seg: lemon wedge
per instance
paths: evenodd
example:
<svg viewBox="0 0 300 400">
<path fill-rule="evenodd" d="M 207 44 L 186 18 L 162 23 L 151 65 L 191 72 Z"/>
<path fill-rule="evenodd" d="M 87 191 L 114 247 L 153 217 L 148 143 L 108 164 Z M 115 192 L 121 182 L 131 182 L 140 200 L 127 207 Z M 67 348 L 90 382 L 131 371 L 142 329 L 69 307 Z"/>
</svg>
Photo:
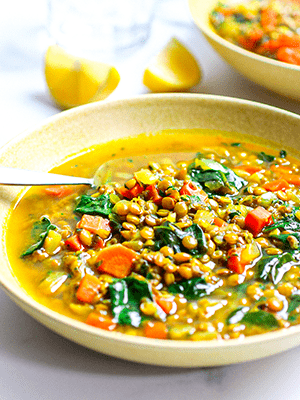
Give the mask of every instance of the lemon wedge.
<svg viewBox="0 0 300 400">
<path fill-rule="evenodd" d="M 199 83 L 202 75 L 200 67 L 191 52 L 176 38 L 172 38 L 167 44 L 154 58 L 144 72 L 143 81 L 144 85 L 153 92 L 165 92 L 186 91 Z"/>
<path fill-rule="evenodd" d="M 118 85 L 120 78 L 118 71 L 113 67 L 107 64 L 76 57 L 67 53 L 60 47 L 56 45 L 52 45 L 48 49 L 45 56 L 45 76 L 47 85 L 54 100 L 60 108 L 65 109 L 104 99 L 108 97 L 115 89 Z"/>
</svg>

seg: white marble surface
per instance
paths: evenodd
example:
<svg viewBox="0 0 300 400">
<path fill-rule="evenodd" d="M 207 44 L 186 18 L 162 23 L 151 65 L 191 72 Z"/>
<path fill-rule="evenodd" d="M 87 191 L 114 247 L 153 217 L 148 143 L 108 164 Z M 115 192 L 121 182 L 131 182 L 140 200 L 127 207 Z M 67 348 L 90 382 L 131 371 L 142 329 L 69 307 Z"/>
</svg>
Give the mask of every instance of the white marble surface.
<svg viewBox="0 0 300 400">
<path fill-rule="evenodd" d="M 169 400 L 190 399 L 213 400 L 224 399 L 285 399 L 292 400 L 300 399 L 300 347 L 266 359 L 242 364 L 216 368 L 174 369 L 140 365 L 108 357 L 86 349 L 58 336 L 34 320 L 18 308 L 1 290 L 0 293 L 0 400 L 49 400 L 56 399 L 147 400 L 160 399 Z M 47 93 L 43 75 L 43 56 L 47 43 L 44 28 L 46 17 L 46 0 L 10 0 L 2 9 L 0 15 L 0 145 L 4 144 L 19 133 L 36 125 L 46 118 L 60 112 L 53 105 Z M 184 0 L 159 0 L 159 3 L 172 3 L 173 7 L 169 14 L 173 21 L 167 21 L 163 12 L 158 13 L 149 43 L 135 56 L 127 60 L 120 60 L 117 66 L 122 78 L 120 85 L 112 95 L 111 100 L 147 93 L 141 82 L 143 71 L 150 57 L 156 53 L 171 36 L 177 36 L 189 47 L 202 65 L 204 76 L 202 83 L 193 91 L 201 93 L 218 94 L 258 101 L 300 113 L 300 104 L 281 97 L 254 84 L 242 77 L 220 59 L 207 43 L 192 22 Z"/>
</svg>

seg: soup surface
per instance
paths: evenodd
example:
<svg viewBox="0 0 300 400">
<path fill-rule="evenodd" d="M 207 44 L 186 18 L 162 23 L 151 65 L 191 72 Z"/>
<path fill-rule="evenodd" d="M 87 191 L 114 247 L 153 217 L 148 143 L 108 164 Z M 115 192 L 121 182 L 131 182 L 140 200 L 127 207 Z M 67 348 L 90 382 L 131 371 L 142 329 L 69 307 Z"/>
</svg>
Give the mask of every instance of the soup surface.
<svg viewBox="0 0 300 400">
<path fill-rule="evenodd" d="M 300 5 L 298 0 L 249 0 L 247 1 L 238 1 L 219 2 L 210 15 L 210 20 L 217 33 L 225 39 L 245 49 L 264 56 L 277 60 L 293 64 L 300 65 Z"/>
<path fill-rule="evenodd" d="M 300 164 L 283 150 L 234 140 L 228 136 L 210 132 L 206 135 L 187 132 L 173 132 L 118 141 L 89 149 L 54 169 L 56 173 L 91 177 L 102 162 L 110 158 L 132 155 L 144 150 L 150 153 L 177 151 L 188 151 L 180 154 L 156 156 L 132 174 L 123 169 L 117 172 L 124 183 L 108 181 L 97 188 L 70 186 L 32 188 L 25 192 L 15 205 L 8 225 L 7 242 L 8 254 L 13 270 L 21 285 L 33 298 L 55 311 L 102 329 L 159 339 L 192 340 L 230 339 L 253 335 L 289 327 L 300 323 L 300 231 Z"/>
</svg>

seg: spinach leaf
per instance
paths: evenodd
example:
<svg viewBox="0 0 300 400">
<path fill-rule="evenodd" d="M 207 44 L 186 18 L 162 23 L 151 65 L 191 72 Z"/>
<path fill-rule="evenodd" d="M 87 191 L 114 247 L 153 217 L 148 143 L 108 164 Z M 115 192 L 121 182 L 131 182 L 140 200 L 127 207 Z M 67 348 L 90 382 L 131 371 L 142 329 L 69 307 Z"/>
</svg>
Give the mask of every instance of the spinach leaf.
<svg viewBox="0 0 300 400">
<path fill-rule="evenodd" d="M 234 173 L 232 170 L 213 160 L 209 159 L 201 158 L 202 159 L 197 159 L 189 166 L 188 171 L 190 175 L 192 180 L 200 184 L 202 188 L 211 192 L 222 192 L 227 193 L 232 191 L 232 187 L 238 190 L 247 185 L 247 182 Z"/>
<path fill-rule="evenodd" d="M 146 298 L 152 301 L 153 299 L 151 288 L 148 282 L 143 280 L 139 280 L 133 277 L 126 277 L 126 278 L 118 280 L 109 285 L 109 289 L 111 300 L 112 313 L 120 325 L 131 325 L 138 328 L 142 321 L 142 315 L 140 308 L 141 299 Z"/>
<path fill-rule="evenodd" d="M 274 267 L 271 273 L 274 284 L 277 284 L 282 278 L 285 273 L 289 270 L 291 266 L 295 264 L 296 260 L 295 259 L 291 253 L 281 253 L 283 254 L 279 255 L 279 260 L 278 264 Z"/>
<path fill-rule="evenodd" d="M 240 13 L 235 13 L 233 14 L 234 20 L 238 23 L 244 23 L 252 21 L 246 17 L 245 16 L 244 14 Z"/>
<path fill-rule="evenodd" d="M 258 277 L 259 278 L 265 281 L 271 280 L 275 285 L 281 280 L 283 276 L 296 261 L 292 254 L 286 252 L 281 254 L 272 256 L 268 256 L 264 257 L 257 263 Z"/>
<path fill-rule="evenodd" d="M 34 242 L 34 243 L 27 248 L 21 255 L 21 257 L 24 257 L 30 255 L 35 251 L 41 248 L 42 248 L 44 241 L 50 230 L 54 230 L 57 228 L 55 225 L 51 224 L 50 220 L 46 217 L 44 216 L 38 221 L 34 223 L 31 233 L 31 236 Z"/>
<path fill-rule="evenodd" d="M 191 226 L 187 228 L 184 232 L 188 235 L 193 237 L 194 238 L 198 241 L 198 244 L 196 248 L 188 250 L 188 252 L 192 255 L 200 255 L 206 253 L 207 249 L 207 244 L 205 236 L 203 231 L 200 226 L 196 224 L 192 224 Z"/>
<path fill-rule="evenodd" d="M 237 210 L 235 210 L 231 211 L 228 215 L 228 216 L 231 220 L 232 219 L 236 216 L 240 215 L 241 213 L 241 212 Z"/>
<path fill-rule="evenodd" d="M 277 265 L 279 261 L 277 256 L 270 256 L 268 257 L 263 257 L 257 264 L 258 274 L 258 278 L 259 278 L 265 281 L 269 280 L 269 276 L 273 268 Z"/>
<path fill-rule="evenodd" d="M 148 261 L 143 259 L 141 259 L 136 266 L 139 274 L 143 276 L 147 279 L 152 279 L 153 277 L 151 273 L 149 272 L 150 268 L 150 265 Z"/>
<path fill-rule="evenodd" d="M 82 214 L 98 215 L 107 216 L 111 213 L 113 206 L 113 205 L 110 200 L 110 196 L 108 195 L 103 194 L 98 197 L 94 197 L 87 195 L 82 195 L 78 204 L 76 208 L 75 207 L 75 212 Z"/>
<path fill-rule="evenodd" d="M 230 313 L 226 319 L 226 324 L 228 325 L 235 324 L 239 322 L 243 319 L 245 315 L 249 310 L 251 308 L 247 307 L 242 307 L 242 306 L 237 308 Z"/>
<path fill-rule="evenodd" d="M 290 301 L 287 312 L 290 313 L 295 310 L 299 305 L 300 307 L 300 296 L 299 294 L 295 294 L 291 296 Z"/>
<path fill-rule="evenodd" d="M 168 291 L 173 294 L 183 294 L 186 299 L 190 300 L 194 300 L 210 294 L 216 289 L 220 286 L 220 281 L 215 284 L 207 283 L 204 278 L 200 277 L 194 278 L 180 282 L 174 283 L 168 287 Z"/>
<path fill-rule="evenodd" d="M 108 217 L 110 221 L 114 231 L 116 231 L 120 232 L 122 229 L 122 222 L 118 214 L 114 213 L 110 213 L 108 216 Z"/>
<path fill-rule="evenodd" d="M 190 173 L 191 179 L 196 182 L 202 184 L 202 188 L 203 187 L 211 192 L 217 192 L 226 187 L 230 189 L 228 182 L 224 173 L 219 171 L 202 171 L 198 169 L 191 169 L 189 173 Z"/>
<path fill-rule="evenodd" d="M 237 142 L 231 143 L 231 146 L 234 147 L 240 147 L 241 145 L 241 143 Z"/>
<path fill-rule="evenodd" d="M 188 228 L 184 231 L 179 228 L 174 224 L 168 221 L 159 226 L 155 227 L 155 250 L 158 250 L 162 247 L 167 246 L 172 248 L 175 252 L 179 252 L 184 251 L 196 256 L 203 254 L 207 251 L 207 245 L 205 236 L 200 226 L 194 224 Z M 191 236 L 197 239 L 198 243 L 197 247 L 193 249 L 189 250 L 183 247 L 182 243 L 182 239 L 187 236 Z"/>
<path fill-rule="evenodd" d="M 275 157 L 276 156 L 269 155 L 264 152 L 260 152 L 259 154 L 258 152 L 258 158 L 265 162 L 269 163 L 273 161 L 274 161 Z"/>
<path fill-rule="evenodd" d="M 243 283 L 238 285 L 234 287 L 235 292 L 237 292 L 237 293 L 245 295 L 248 287 L 250 285 L 247 281 L 247 283 Z"/>
<path fill-rule="evenodd" d="M 155 227 L 155 250 L 159 250 L 161 247 L 168 246 L 172 248 L 176 252 L 181 252 L 181 243 L 182 239 L 186 236 L 185 232 L 183 231 L 174 224 L 168 221 L 159 226 Z"/>
<path fill-rule="evenodd" d="M 281 157 L 279 158 L 286 158 L 287 154 L 288 153 L 284 150 L 280 150 L 279 156 Z"/>
<path fill-rule="evenodd" d="M 285 217 L 270 225 L 264 228 L 264 232 L 267 232 L 273 230 L 273 229 L 282 228 L 286 230 L 293 230 L 297 231 L 300 230 L 300 222 L 296 216 L 295 214 L 299 209 L 299 207 L 294 207 L 291 213 Z"/>
<path fill-rule="evenodd" d="M 254 325 L 262 327 L 268 329 L 274 328 L 278 328 L 279 324 L 277 320 L 274 315 L 265 311 L 259 310 L 260 311 L 250 312 L 246 313 L 240 322 L 251 325 Z"/>
<path fill-rule="evenodd" d="M 285 234 L 273 235 L 269 237 L 276 239 L 280 241 L 284 244 L 285 248 L 289 249 L 296 250 L 299 248 L 300 234 L 300 233 L 296 232 L 290 232 L 292 233 Z M 297 239 L 293 245 L 290 244 L 292 243 L 288 241 L 288 237 L 290 237 L 292 236 L 296 239 Z"/>
</svg>

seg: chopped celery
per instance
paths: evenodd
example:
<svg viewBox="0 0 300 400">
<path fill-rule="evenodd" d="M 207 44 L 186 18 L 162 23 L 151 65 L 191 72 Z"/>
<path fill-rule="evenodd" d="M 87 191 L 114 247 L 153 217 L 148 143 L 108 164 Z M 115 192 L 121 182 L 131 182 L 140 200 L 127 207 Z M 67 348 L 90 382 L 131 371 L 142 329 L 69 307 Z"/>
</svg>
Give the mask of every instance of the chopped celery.
<svg viewBox="0 0 300 400">
<path fill-rule="evenodd" d="M 69 275 L 64 272 L 60 271 L 50 271 L 47 275 L 45 279 L 43 279 L 39 285 L 39 289 L 46 295 L 50 295 L 56 292 L 63 284 L 67 279 Z"/>
</svg>

